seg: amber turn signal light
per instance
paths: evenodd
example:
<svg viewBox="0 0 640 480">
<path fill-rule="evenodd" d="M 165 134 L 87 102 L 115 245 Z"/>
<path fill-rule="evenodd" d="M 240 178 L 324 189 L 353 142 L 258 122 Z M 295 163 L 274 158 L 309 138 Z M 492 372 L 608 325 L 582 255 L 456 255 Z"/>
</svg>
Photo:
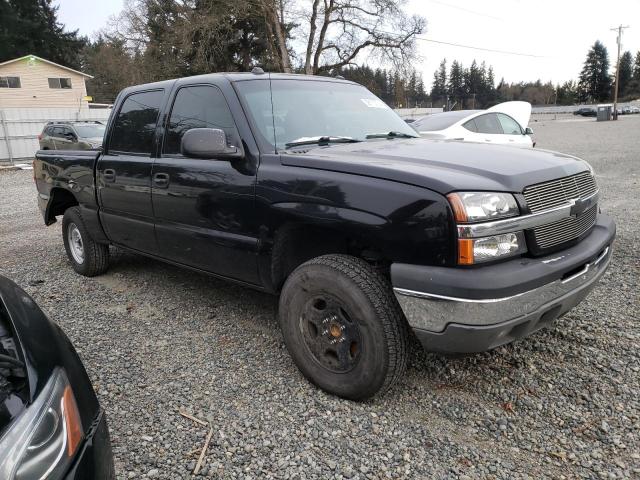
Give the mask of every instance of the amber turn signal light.
<svg viewBox="0 0 640 480">
<path fill-rule="evenodd" d="M 454 216 L 456 222 L 461 223 L 467 222 L 468 219 L 465 207 L 460 196 L 456 193 L 451 193 L 446 196 L 453 210 Z"/>
<path fill-rule="evenodd" d="M 474 262 L 473 239 L 458 239 L 458 265 L 472 265 Z"/>
<path fill-rule="evenodd" d="M 71 387 L 67 385 L 64 390 L 62 399 L 62 403 L 64 410 L 64 420 L 66 424 L 67 442 L 67 453 L 70 458 L 74 455 L 82 440 L 83 432 L 79 412 Z"/>
</svg>

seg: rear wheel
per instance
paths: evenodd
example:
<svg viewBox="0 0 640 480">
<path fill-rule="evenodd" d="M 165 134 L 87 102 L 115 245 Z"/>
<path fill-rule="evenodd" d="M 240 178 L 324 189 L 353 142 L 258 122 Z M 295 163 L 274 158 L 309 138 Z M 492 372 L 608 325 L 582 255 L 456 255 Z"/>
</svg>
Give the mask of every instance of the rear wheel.
<svg viewBox="0 0 640 480">
<path fill-rule="evenodd" d="M 67 255 L 75 271 L 85 276 L 92 277 L 103 273 L 108 269 L 109 255 L 109 250 L 108 245 L 97 243 L 90 236 L 84 224 L 78 207 L 72 207 L 65 211 L 62 224 L 63 241 Z"/>
<path fill-rule="evenodd" d="M 311 260 L 297 268 L 288 278 L 281 293 L 279 311 L 280 322 L 286 345 L 294 361 L 303 374 L 313 383 L 330 393 L 353 400 L 365 400 L 389 389 L 402 375 L 406 367 L 408 339 L 407 324 L 394 296 L 389 281 L 363 260 L 345 255 L 326 255 Z"/>
</svg>

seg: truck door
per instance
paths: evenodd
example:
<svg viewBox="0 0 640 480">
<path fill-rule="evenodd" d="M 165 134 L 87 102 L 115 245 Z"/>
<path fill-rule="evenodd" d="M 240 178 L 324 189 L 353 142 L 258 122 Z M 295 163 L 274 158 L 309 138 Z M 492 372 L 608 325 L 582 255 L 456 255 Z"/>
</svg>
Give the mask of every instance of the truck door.
<svg viewBox="0 0 640 480">
<path fill-rule="evenodd" d="M 177 89 L 167 120 L 161 153 L 154 163 L 152 177 L 152 201 L 155 218 L 159 255 L 167 259 L 227 277 L 251 283 L 258 283 L 257 262 L 256 256 L 258 239 L 254 208 L 254 190 L 257 165 L 247 165 L 248 159 L 209 158 L 205 159 L 188 158 L 181 154 L 181 138 L 191 128 L 221 128 L 234 145 L 241 144 L 240 136 L 226 99 L 220 88 L 212 84 L 182 85 Z"/>
<path fill-rule="evenodd" d="M 100 218 L 110 240 L 117 244 L 147 253 L 157 253 L 151 198 L 151 171 L 153 162 L 152 153 L 155 149 L 155 134 L 158 117 L 164 93 L 163 89 L 131 93 L 125 98 L 111 126 L 107 148 L 97 164 L 96 182 L 100 205 Z"/>
</svg>

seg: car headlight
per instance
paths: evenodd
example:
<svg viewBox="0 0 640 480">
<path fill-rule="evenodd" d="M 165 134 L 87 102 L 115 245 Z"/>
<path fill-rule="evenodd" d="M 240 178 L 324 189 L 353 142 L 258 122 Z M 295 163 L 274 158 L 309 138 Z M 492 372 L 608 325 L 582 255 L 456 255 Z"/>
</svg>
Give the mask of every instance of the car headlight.
<svg viewBox="0 0 640 480">
<path fill-rule="evenodd" d="M 446 195 L 452 207 L 456 221 L 459 223 L 468 223 L 495 220 L 519 215 L 519 209 L 513 195 L 508 193 L 492 192 L 459 192 Z"/>
<path fill-rule="evenodd" d="M 458 263 L 462 265 L 471 265 L 484 262 L 492 261 L 526 252 L 525 242 L 523 232 L 510 233 L 480 238 L 458 239 Z"/>
<path fill-rule="evenodd" d="M 57 368 L 37 398 L 10 427 L 0 442 L 0 478 L 14 480 L 36 480 L 62 477 L 69 467 L 84 437 L 84 432 L 75 398 L 64 370 Z"/>
</svg>

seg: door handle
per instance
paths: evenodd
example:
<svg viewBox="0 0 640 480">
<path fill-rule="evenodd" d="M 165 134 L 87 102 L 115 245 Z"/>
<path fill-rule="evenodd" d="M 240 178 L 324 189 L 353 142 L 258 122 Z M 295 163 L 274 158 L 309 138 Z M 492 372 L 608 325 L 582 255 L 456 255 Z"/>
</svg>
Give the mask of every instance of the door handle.
<svg viewBox="0 0 640 480">
<path fill-rule="evenodd" d="M 103 177 L 106 183 L 107 182 L 114 182 L 116 178 L 116 175 L 115 170 L 111 169 L 105 169 L 103 172 Z"/>
<path fill-rule="evenodd" d="M 157 173 L 153 175 L 153 182 L 157 187 L 162 188 L 166 188 L 169 184 L 169 174 L 165 173 Z"/>
</svg>

